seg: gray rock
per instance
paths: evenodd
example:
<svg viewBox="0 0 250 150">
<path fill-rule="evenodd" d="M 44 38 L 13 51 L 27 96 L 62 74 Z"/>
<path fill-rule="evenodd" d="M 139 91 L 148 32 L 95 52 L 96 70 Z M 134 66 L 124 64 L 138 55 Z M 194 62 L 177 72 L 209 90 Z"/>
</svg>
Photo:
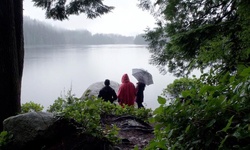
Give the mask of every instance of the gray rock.
<svg viewBox="0 0 250 150">
<path fill-rule="evenodd" d="M 102 82 L 97 82 L 92 84 L 86 89 L 81 97 L 81 99 L 84 99 L 89 98 L 93 96 L 96 96 L 97 97 L 99 93 L 99 92 L 104 86 L 104 81 L 100 81 Z M 116 91 L 114 92 L 118 93 L 118 91 L 120 84 L 117 82 L 110 80 L 110 87 L 111 87 Z"/>
<path fill-rule="evenodd" d="M 3 124 L 4 130 L 9 132 L 9 133 L 13 134 L 13 145 L 17 146 L 16 147 L 16 148 L 21 149 L 26 145 L 35 141 L 39 139 L 45 139 L 53 137 L 53 132 L 49 131 L 48 132 L 48 128 L 54 124 L 56 120 L 52 113 L 44 112 L 31 112 L 23 114 L 22 114 L 10 117 L 4 120 Z"/>
<path fill-rule="evenodd" d="M 78 123 L 73 119 L 67 118 L 62 117 L 64 116 L 54 116 L 53 114 L 46 112 L 32 112 L 28 113 L 22 114 L 8 118 L 3 122 L 4 126 L 4 130 L 7 131 L 13 135 L 13 141 L 6 146 L 5 150 L 41 150 L 39 149 L 49 150 L 66 149 L 64 150 L 75 149 L 111 149 L 112 145 L 106 138 L 102 139 L 83 132 L 84 129 L 82 125 Z"/>
</svg>

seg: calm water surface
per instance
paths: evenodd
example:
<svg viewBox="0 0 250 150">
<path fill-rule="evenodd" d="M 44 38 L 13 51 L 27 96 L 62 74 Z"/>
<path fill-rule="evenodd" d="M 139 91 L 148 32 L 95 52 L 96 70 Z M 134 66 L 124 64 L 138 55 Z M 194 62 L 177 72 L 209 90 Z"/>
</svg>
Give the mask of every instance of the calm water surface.
<svg viewBox="0 0 250 150">
<path fill-rule="evenodd" d="M 73 94 L 77 97 L 81 97 L 83 93 L 91 84 L 108 79 L 121 83 L 121 78 L 124 73 L 128 74 L 132 82 L 136 84 L 136 80 L 132 75 L 132 68 L 143 68 L 152 74 L 154 82 L 153 85 L 146 86 L 144 93 L 145 97 L 144 101 L 144 105 L 148 108 L 154 109 L 158 107 L 157 97 L 161 94 L 163 89 L 175 79 L 171 74 L 161 75 L 156 67 L 149 64 L 150 54 L 144 45 L 96 45 L 92 46 L 76 45 L 65 45 L 63 46 L 32 46 L 25 48 L 25 56 L 24 71 L 22 85 L 22 103 L 32 101 L 41 104 L 47 109 L 58 97 L 66 95 L 71 88 Z"/>
</svg>

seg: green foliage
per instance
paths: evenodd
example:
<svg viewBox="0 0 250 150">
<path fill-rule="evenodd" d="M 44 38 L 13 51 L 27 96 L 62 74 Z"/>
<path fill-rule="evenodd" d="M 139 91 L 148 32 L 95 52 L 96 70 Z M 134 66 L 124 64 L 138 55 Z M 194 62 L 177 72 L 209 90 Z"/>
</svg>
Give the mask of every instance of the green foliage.
<svg viewBox="0 0 250 150">
<path fill-rule="evenodd" d="M 25 103 L 21 105 L 21 113 L 33 112 L 36 111 L 34 112 L 42 111 L 44 107 L 42 105 L 34 103 L 35 102 L 29 102 Z"/>
<path fill-rule="evenodd" d="M 249 149 L 250 132 L 249 128 L 250 122 L 250 98 L 249 94 L 250 86 L 250 68 L 246 68 L 234 75 L 228 73 L 219 77 L 218 75 L 214 76 L 212 69 L 210 74 L 206 74 L 202 75 L 198 82 L 196 82 L 198 89 L 196 89 L 197 93 L 189 92 L 188 91 L 192 91 L 194 87 L 186 91 L 188 94 L 182 96 L 188 100 L 184 103 L 177 101 L 169 105 L 165 105 L 162 100 L 158 100 L 161 104 L 159 108 L 155 109 L 154 116 L 151 120 L 155 125 L 155 138 L 150 143 L 147 149 Z M 159 99 L 163 99 L 160 96 Z"/>
<path fill-rule="evenodd" d="M 162 91 L 164 92 L 161 94 L 166 97 L 171 100 L 171 101 L 176 99 L 178 98 L 182 98 L 182 97 L 181 93 L 184 92 L 184 93 L 188 90 L 190 91 L 192 89 L 198 89 L 200 88 L 196 86 L 198 86 L 201 85 L 197 83 L 199 82 L 196 78 L 190 79 L 192 78 L 182 78 L 174 80 L 174 82 L 166 86 L 168 87 Z M 194 91 L 192 92 L 196 93 L 199 91 Z"/>
<path fill-rule="evenodd" d="M 133 150 L 139 150 L 139 149 L 138 145 L 136 145 Z"/>
<path fill-rule="evenodd" d="M 60 114 L 64 109 L 65 111 L 65 108 L 75 103 L 75 101 L 79 101 L 79 99 L 74 96 L 76 95 L 72 94 L 72 89 L 71 89 L 63 96 L 57 98 L 59 99 L 56 99 L 52 105 L 51 104 L 47 110 L 48 112 Z"/>
<path fill-rule="evenodd" d="M 146 30 L 146 39 L 149 43 L 149 49 L 152 54 L 151 63 L 160 68 L 160 71 L 165 72 L 167 71 L 173 73 L 177 76 L 184 76 L 190 73 L 194 69 L 198 69 L 203 70 L 208 67 L 217 67 L 219 71 L 224 73 L 228 71 L 233 73 L 236 69 L 238 64 L 250 65 L 249 61 L 250 51 L 249 47 L 250 41 L 250 20 L 248 8 L 250 7 L 250 3 L 248 1 L 228 0 L 213 1 L 211 0 L 202 0 L 198 1 L 194 0 L 189 1 L 183 0 L 161 0 L 150 6 L 157 19 L 157 27 L 151 30 Z M 150 5 L 149 0 L 140 0 L 140 6 L 147 9 Z"/>
<path fill-rule="evenodd" d="M 7 131 L 2 131 L 0 134 L 0 148 L 1 150 L 6 148 L 4 147 L 10 142 L 11 142 L 13 135 L 8 133 Z"/>
<path fill-rule="evenodd" d="M 167 106 L 165 98 L 159 97 L 158 101 L 161 105 L 154 112 L 152 121 L 155 125 L 155 138 L 146 149 L 234 149 L 249 149 L 250 131 L 249 125 L 250 123 L 250 67 L 250 22 L 249 1 L 227 0 L 192 0 L 188 1 L 184 0 L 157 0 L 154 4 L 150 4 L 149 0 L 140 0 L 140 7 L 147 9 L 154 10 L 158 21 L 156 28 L 146 31 L 146 39 L 149 43 L 148 47 L 152 55 L 151 63 L 159 67 L 161 72 L 165 73 L 167 71 L 177 76 L 187 76 L 194 69 L 198 69 L 202 71 L 201 77 L 193 82 L 185 79 L 177 80 L 166 88 L 163 95 L 171 95 L 173 103 Z M 206 69 L 211 69 L 206 73 L 202 72 Z"/>
<path fill-rule="evenodd" d="M 48 112 L 52 112 L 59 113 L 63 111 L 65 107 L 64 104 L 65 104 L 68 102 L 64 99 L 59 97 L 59 98 L 55 100 L 53 104 L 51 105 L 50 106 L 47 110 Z"/>
<path fill-rule="evenodd" d="M 120 141 L 121 140 L 117 138 L 117 137 L 119 130 L 119 128 L 115 125 L 111 125 L 113 126 L 106 126 L 104 130 L 103 129 L 104 136 L 108 139 L 110 139 L 108 140 L 114 143 L 119 143 Z"/>
<path fill-rule="evenodd" d="M 126 115 L 132 115 L 143 120 L 148 121 L 148 120 L 152 114 L 152 110 L 150 109 L 139 109 L 132 107 L 128 106 L 124 106 L 124 108 L 119 105 L 113 104 L 109 102 L 106 102 L 99 98 L 92 96 L 94 97 L 87 98 L 83 100 L 78 98 L 77 98 L 69 92 L 67 96 L 64 97 L 66 98 L 59 98 L 55 101 L 53 105 L 51 105 L 47 111 L 52 113 L 59 114 L 67 118 L 72 118 L 82 125 L 83 127 L 82 132 L 88 133 L 94 136 L 102 138 L 107 138 L 112 142 L 116 143 L 120 141 L 117 137 L 118 132 L 119 130 L 120 129 L 113 125 L 103 127 L 101 123 L 101 116 L 113 115 L 117 116 Z"/>
<path fill-rule="evenodd" d="M 68 3 L 66 3 L 66 0 L 62 1 L 63 0 L 55 0 L 51 1 L 41 0 L 31 0 L 33 1 L 35 6 L 40 7 L 46 10 L 46 17 L 55 19 L 60 20 L 69 19 L 67 18 L 71 15 L 78 15 L 82 13 L 84 13 L 86 14 L 88 18 L 92 19 L 98 17 L 106 13 L 112 12 L 110 11 L 113 9 L 115 8 L 111 6 L 104 5 L 101 0 L 84 0 L 86 1 L 78 0 L 73 0 Z"/>
</svg>

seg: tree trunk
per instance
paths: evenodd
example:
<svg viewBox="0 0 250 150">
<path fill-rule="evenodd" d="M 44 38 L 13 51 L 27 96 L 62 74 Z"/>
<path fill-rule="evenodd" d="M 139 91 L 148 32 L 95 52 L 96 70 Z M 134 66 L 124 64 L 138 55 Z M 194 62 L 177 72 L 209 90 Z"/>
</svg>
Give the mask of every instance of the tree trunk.
<svg viewBox="0 0 250 150">
<path fill-rule="evenodd" d="M 21 83 L 22 79 L 23 65 L 24 54 L 23 33 L 23 0 L 0 0 L 0 132 L 3 128 L 3 120 L 20 112 Z"/>
</svg>

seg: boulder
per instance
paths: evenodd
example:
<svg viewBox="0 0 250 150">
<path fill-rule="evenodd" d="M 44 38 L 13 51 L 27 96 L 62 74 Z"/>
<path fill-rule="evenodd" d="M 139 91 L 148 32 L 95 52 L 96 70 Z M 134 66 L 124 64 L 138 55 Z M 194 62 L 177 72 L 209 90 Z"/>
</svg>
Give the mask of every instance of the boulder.
<svg viewBox="0 0 250 150">
<path fill-rule="evenodd" d="M 98 82 L 96 82 L 92 84 L 86 89 L 81 97 L 81 99 L 84 99 L 89 98 L 93 96 L 96 96 L 97 97 L 99 93 L 99 92 L 104 86 L 104 82 L 102 81 Z M 116 91 L 114 92 L 118 93 L 118 91 L 120 84 L 118 82 L 110 80 L 110 87 L 111 87 Z"/>
<path fill-rule="evenodd" d="M 52 113 L 44 112 L 30 112 L 28 113 L 22 114 L 10 117 L 4 120 L 3 125 L 4 130 L 9 132 L 9 133 L 13 134 L 13 141 L 12 145 L 14 145 L 18 149 L 23 149 L 28 145 L 32 147 L 32 145 L 39 145 L 39 144 L 37 140 L 50 139 L 50 138 L 56 136 L 52 133 L 47 130 L 55 123 L 56 119 L 53 115 Z"/>
<path fill-rule="evenodd" d="M 56 116 L 51 113 L 45 112 L 31 112 L 27 113 L 14 116 L 10 117 L 4 120 L 3 124 L 4 126 L 4 130 L 13 135 L 12 141 L 7 145 L 5 149 L 10 150 L 29 150 L 27 149 L 37 150 L 41 149 L 46 150 L 57 150 L 62 149 L 66 150 L 77 149 L 109 149 L 112 147 L 110 142 L 106 139 L 101 139 L 88 134 L 84 133 L 84 129 L 81 124 L 77 123 L 72 119 L 68 119 L 60 116 Z"/>
</svg>

